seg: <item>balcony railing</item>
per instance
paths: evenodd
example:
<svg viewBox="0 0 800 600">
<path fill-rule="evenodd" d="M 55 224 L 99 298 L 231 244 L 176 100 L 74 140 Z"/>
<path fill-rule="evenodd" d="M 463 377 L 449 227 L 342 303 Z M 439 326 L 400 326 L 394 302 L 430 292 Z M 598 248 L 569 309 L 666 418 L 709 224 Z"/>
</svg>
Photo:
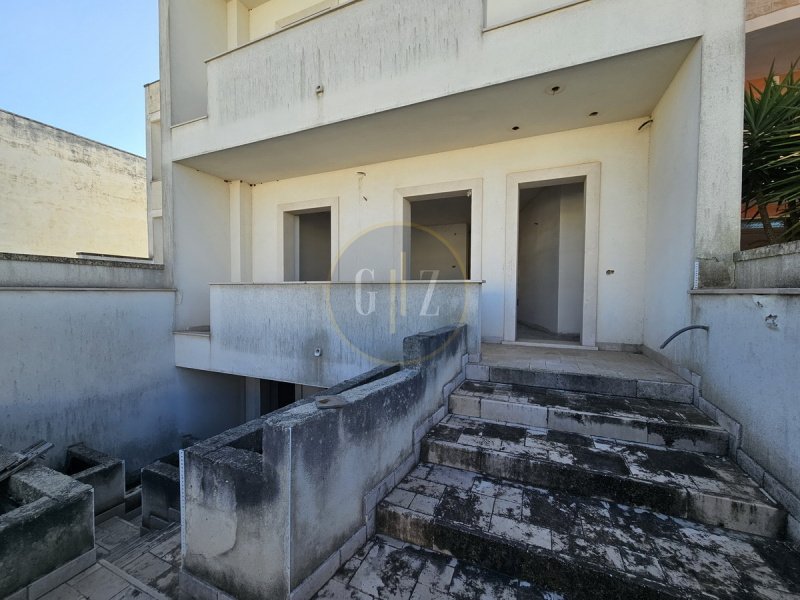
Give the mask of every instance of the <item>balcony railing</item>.
<svg viewBox="0 0 800 600">
<path fill-rule="evenodd" d="M 402 283 L 301 283 L 212 285 L 211 290 L 211 335 L 180 335 L 176 345 L 176 359 L 179 366 L 322 387 L 328 387 L 382 364 L 400 362 L 403 356 L 403 340 L 411 335 L 457 324 L 467 324 L 468 352 L 478 354 L 480 347 L 480 320 L 479 297 L 481 284 L 477 282 L 414 282 Z"/>
</svg>

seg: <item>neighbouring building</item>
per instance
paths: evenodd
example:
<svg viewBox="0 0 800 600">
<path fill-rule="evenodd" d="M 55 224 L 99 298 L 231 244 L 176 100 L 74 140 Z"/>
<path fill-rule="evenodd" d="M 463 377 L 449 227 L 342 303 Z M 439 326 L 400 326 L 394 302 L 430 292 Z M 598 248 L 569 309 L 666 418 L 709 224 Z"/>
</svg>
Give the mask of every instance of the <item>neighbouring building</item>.
<svg viewBox="0 0 800 600">
<path fill-rule="evenodd" d="M 0 252 L 27 255 L 74 257 L 81 255 L 107 255 L 145 259 L 149 258 L 147 224 L 145 176 L 146 159 L 0 109 Z"/>
</svg>

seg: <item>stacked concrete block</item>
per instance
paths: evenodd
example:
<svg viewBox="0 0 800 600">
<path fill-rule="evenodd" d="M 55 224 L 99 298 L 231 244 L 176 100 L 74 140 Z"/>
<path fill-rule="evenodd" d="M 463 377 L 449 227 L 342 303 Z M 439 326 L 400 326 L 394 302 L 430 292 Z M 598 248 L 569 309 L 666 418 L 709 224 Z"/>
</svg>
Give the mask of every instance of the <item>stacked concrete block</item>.
<svg viewBox="0 0 800 600">
<path fill-rule="evenodd" d="M 100 523 L 115 516 L 123 516 L 125 512 L 125 462 L 91 448 L 81 443 L 68 447 L 65 468 L 65 473 L 80 482 L 91 486 L 94 490 L 94 507 L 96 523 Z"/>
<path fill-rule="evenodd" d="M 42 596 L 76 574 L 95 563 L 93 487 L 38 464 L 32 464 L 0 484 L 0 598 L 23 599 L 31 600 Z M 12 455 L 0 446 L 0 463 L 6 462 Z"/>
</svg>

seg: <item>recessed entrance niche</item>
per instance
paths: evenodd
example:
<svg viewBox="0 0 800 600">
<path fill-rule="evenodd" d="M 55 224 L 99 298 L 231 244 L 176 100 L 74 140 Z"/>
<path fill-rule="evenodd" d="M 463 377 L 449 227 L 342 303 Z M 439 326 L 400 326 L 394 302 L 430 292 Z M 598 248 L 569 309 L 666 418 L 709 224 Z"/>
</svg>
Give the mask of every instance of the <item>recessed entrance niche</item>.
<svg viewBox="0 0 800 600">
<path fill-rule="evenodd" d="M 517 340 L 528 341 L 580 342 L 583 317 L 585 216 L 584 183 L 571 183 L 541 187 L 521 187 L 519 194 L 519 217 L 517 313 Z"/>
</svg>

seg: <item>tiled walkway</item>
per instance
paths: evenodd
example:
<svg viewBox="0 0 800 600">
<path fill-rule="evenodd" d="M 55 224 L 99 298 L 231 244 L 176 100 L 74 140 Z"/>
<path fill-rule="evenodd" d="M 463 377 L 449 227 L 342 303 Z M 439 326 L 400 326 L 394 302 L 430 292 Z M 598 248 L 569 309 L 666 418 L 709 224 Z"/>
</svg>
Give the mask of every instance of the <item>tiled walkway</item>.
<svg viewBox="0 0 800 600">
<path fill-rule="evenodd" d="M 382 536 L 378 536 L 363 547 L 359 553 L 346 563 L 316 596 L 315 600 L 364 600 L 385 599 L 422 600 L 464 600 L 468 599 L 505 600 L 561 600 L 561 596 L 535 587 L 529 583 L 508 577 L 489 571 Z"/>
<path fill-rule="evenodd" d="M 496 344 L 483 344 L 481 364 L 489 366 L 536 370 L 544 370 L 562 373 L 575 373 L 579 374 L 674 383 L 686 383 L 684 380 L 644 355 L 631 353 L 620 352 L 551 348 L 544 348 Z"/>
<path fill-rule="evenodd" d="M 114 518 L 96 527 L 97 564 L 74 577 L 45 596 L 40 600 L 153 600 L 178 599 L 178 575 L 180 567 L 180 531 L 177 527 L 140 537 L 139 523 Z"/>
</svg>

